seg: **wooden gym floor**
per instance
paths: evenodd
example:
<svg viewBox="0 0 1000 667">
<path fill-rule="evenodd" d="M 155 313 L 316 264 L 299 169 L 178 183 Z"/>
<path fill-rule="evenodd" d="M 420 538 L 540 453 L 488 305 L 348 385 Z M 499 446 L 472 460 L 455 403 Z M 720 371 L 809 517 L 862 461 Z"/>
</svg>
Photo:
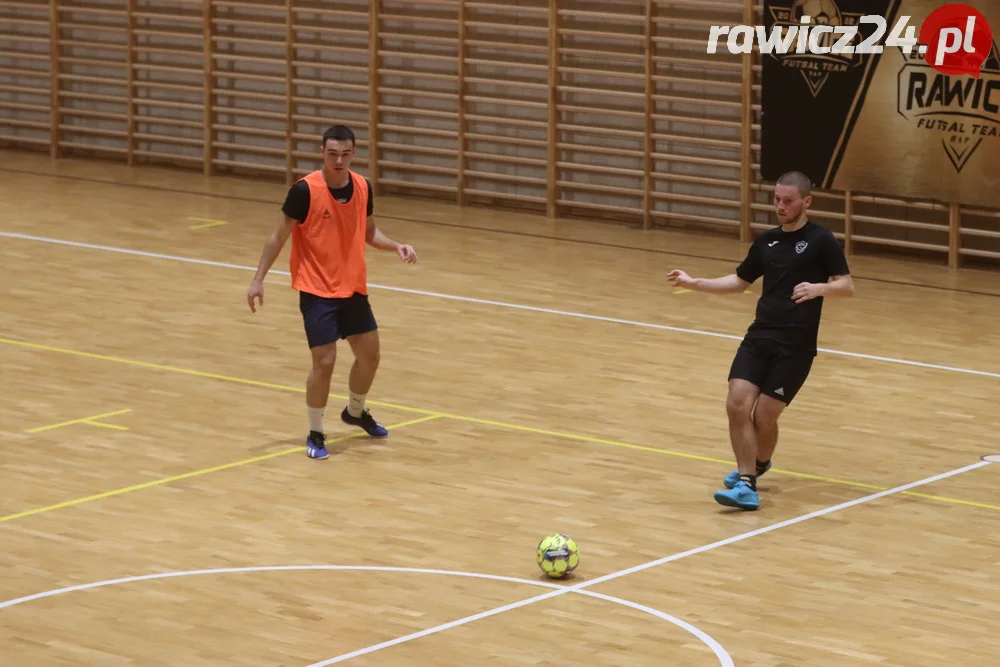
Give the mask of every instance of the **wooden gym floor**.
<svg viewBox="0 0 1000 667">
<path fill-rule="evenodd" d="M 713 297 L 674 291 L 663 277 L 674 266 L 702 275 L 729 274 L 745 250 L 737 241 L 679 232 L 652 232 L 387 197 L 375 201 L 379 224 L 390 236 L 415 245 L 421 263 L 408 267 L 390 255 L 370 253 L 371 294 L 383 341 L 382 365 L 370 398 L 375 416 L 393 429 L 389 441 L 369 442 L 338 422 L 351 355 L 342 347 L 326 424 L 337 453 L 323 463 L 305 458 L 303 384 L 308 362 L 295 295 L 287 286 L 287 248 L 268 280 L 263 310 L 252 316 L 244 300 L 248 281 L 284 196 L 283 185 L 168 171 L 0 152 L 0 364 L 2 368 L 0 538 L 0 666 L 123 665 L 205 666 L 415 665 L 845 666 L 995 666 L 1000 644 L 1000 468 L 979 458 L 1000 453 L 998 314 L 1000 273 L 962 271 L 901 259 L 851 258 L 859 292 L 853 301 L 827 303 L 813 375 L 784 418 L 774 471 L 762 480 L 763 506 L 756 514 L 727 512 L 711 499 L 732 464 L 723 405 L 729 362 L 754 310 L 754 295 Z M 559 530 L 579 540 L 583 564 L 570 582 L 545 582 L 533 561 L 538 539 Z"/>
</svg>

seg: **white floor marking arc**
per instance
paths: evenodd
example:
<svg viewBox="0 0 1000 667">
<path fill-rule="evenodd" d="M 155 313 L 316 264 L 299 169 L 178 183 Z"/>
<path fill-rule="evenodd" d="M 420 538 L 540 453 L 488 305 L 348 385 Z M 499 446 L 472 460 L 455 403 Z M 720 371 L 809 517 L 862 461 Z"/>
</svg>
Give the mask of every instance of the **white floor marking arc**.
<svg viewBox="0 0 1000 667">
<path fill-rule="evenodd" d="M 992 464 L 987 461 L 980 461 L 970 465 L 843 503 L 718 541 L 696 548 L 681 552 L 554 591 L 440 625 L 315 663 L 307 667 L 324 667 L 452 628 L 561 595 L 574 592 L 663 564 L 708 551 L 845 509 L 917 487 L 935 482 Z"/>
<path fill-rule="evenodd" d="M 562 585 L 543 581 L 488 574 L 445 570 L 383 566 L 357 566 L 314 565 L 310 566 L 270 566 L 212 569 L 170 572 L 136 576 L 83 584 L 26 596 L 0 603 L 0 610 L 35 600 L 67 593 L 135 582 L 201 575 L 291 571 L 354 571 L 441 575 L 483 579 L 549 588 L 561 593 L 569 589 Z M 690 633 L 704 643 L 717 657 L 722 667 L 734 667 L 733 660 L 722 646 L 706 633 L 692 625 L 663 612 L 637 603 L 611 596 L 580 590 L 572 592 L 628 607 L 664 620 Z"/>
<path fill-rule="evenodd" d="M 706 331 L 702 330 L 560 310 L 506 302 L 369 283 L 369 287 L 383 290 L 519 310 L 646 328 L 741 341 L 743 336 Z M 4 237 L 159 259 L 254 272 L 256 267 L 108 246 L 84 243 L 9 232 L 0 232 L 0 237 Z M 963 368 L 825 348 L 818 348 L 822 353 L 944 371 L 995 378 L 1000 378 L 1000 373 Z M 268 273 L 286 276 L 290 274 L 286 271 L 273 269 Z"/>
</svg>

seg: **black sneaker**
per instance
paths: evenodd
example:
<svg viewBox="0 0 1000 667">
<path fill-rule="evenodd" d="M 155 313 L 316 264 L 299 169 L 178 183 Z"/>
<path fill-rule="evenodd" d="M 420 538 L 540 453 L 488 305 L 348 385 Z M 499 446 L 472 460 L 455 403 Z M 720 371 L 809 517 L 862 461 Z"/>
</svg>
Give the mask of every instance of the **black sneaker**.
<svg viewBox="0 0 1000 667">
<path fill-rule="evenodd" d="M 389 434 L 387 429 L 373 419 L 368 409 L 364 410 L 360 417 L 352 417 L 345 406 L 341 415 L 342 421 L 348 424 L 361 427 L 369 436 L 376 438 L 386 438 Z"/>
</svg>

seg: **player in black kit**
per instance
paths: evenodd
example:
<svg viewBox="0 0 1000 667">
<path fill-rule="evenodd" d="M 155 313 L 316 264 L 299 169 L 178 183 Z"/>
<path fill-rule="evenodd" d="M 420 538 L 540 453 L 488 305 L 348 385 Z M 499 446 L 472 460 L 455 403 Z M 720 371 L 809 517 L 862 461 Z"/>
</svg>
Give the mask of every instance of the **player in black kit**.
<svg viewBox="0 0 1000 667">
<path fill-rule="evenodd" d="M 757 305 L 756 316 L 739 347 L 731 366 L 727 402 L 730 437 L 738 468 L 724 478 L 726 488 L 716 492 L 714 498 L 719 504 L 751 510 L 760 508 L 756 480 L 769 469 L 778 438 L 778 418 L 805 382 L 817 351 L 817 339 L 824 297 L 851 297 L 855 292 L 844 251 L 832 233 L 808 220 L 807 213 L 812 201 L 810 180 L 801 172 L 790 172 L 781 176 L 776 183 L 774 205 L 780 225 L 758 235 L 735 274 L 713 279 L 692 278 L 680 270 L 671 271 L 667 276 L 674 285 L 696 291 L 719 294 L 740 293 L 763 275 L 763 289 Z"/>
</svg>

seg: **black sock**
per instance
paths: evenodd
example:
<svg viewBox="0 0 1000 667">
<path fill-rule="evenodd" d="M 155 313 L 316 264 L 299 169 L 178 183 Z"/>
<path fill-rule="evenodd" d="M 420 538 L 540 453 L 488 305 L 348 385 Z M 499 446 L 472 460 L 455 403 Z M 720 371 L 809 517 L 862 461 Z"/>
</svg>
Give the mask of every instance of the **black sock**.
<svg viewBox="0 0 1000 667">
<path fill-rule="evenodd" d="M 756 483 L 757 475 L 740 474 L 740 480 L 746 482 L 750 486 L 751 490 L 755 491 L 757 490 Z"/>
<path fill-rule="evenodd" d="M 770 460 L 764 461 L 756 460 L 756 472 L 757 476 L 762 475 L 766 471 L 767 467 L 770 463 Z"/>
</svg>

